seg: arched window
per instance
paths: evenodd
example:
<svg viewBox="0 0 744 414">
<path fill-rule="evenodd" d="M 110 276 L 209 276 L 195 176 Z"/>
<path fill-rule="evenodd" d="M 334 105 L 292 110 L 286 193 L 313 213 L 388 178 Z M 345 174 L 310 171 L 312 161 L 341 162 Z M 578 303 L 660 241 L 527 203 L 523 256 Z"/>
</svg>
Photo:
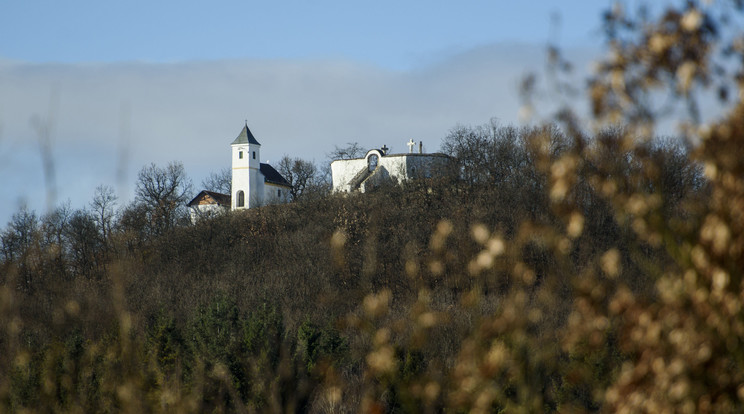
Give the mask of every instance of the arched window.
<svg viewBox="0 0 744 414">
<path fill-rule="evenodd" d="M 241 189 L 237 194 L 237 200 L 236 207 L 244 207 L 245 202 L 245 198 L 244 193 Z"/>
<path fill-rule="evenodd" d="M 243 157 L 243 151 L 239 151 L 239 159 L 242 159 Z"/>
<path fill-rule="evenodd" d="M 379 159 L 378 155 L 370 155 L 368 159 L 368 172 L 372 172 L 376 169 L 378 165 Z"/>
<path fill-rule="evenodd" d="M 256 152 L 254 151 L 253 150 L 252 155 L 253 159 L 256 159 Z"/>
</svg>

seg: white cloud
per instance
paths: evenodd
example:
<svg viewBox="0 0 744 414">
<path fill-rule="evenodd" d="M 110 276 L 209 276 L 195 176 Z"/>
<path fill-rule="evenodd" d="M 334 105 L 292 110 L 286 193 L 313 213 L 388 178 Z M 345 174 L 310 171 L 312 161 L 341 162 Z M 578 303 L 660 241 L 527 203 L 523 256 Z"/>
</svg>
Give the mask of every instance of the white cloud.
<svg viewBox="0 0 744 414">
<path fill-rule="evenodd" d="M 5 185 L 0 200 L 0 227 L 6 223 L 22 198 L 40 213 L 44 208 L 44 185 L 36 134 L 29 121 L 34 115 L 46 119 L 51 112 L 54 119 L 52 133 L 59 201 L 70 198 L 74 208 L 88 204 L 97 184 L 118 185 L 126 203 L 132 195 L 137 171 L 150 161 L 161 165 L 173 160 L 182 161 L 197 187 L 206 174 L 229 165 L 229 145 L 246 120 L 262 146 L 262 158 L 275 161 L 285 154 L 322 162 L 334 146 L 356 141 L 366 148 L 387 145 L 402 152 L 408 139 L 422 140 L 429 151 L 437 151 L 442 139 L 455 124 L 480 124 L 495 116 L 505 124 L 518 122 L 519 104 L 517 86 L 526 70 L 541 70 L 545 58 L 542 47 L 521 45 L 490 45 L 445 58 L 407 72 L 390 71 L 363 64 L 339 60 L 236 60 L 160 64 L 138 63 L 90 64 L 40 64 L 0 61 L 0 161 L 0 177 Z M 122 147 L 129 153 L 125 183 L 116 183 L 116 173 Z"/>
</svg>

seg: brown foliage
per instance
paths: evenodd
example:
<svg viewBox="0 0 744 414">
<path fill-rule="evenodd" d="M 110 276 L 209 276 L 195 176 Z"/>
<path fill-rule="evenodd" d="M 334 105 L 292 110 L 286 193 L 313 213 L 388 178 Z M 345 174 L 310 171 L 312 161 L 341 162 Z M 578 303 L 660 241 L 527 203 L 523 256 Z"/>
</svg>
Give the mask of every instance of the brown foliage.
<svg viewBox="0 0 744 414">
<path fill-rule="evenodd" d="M 630 18 L 614 10 L 605 21 L 612 52 L 588 90 L 599 125 L 627 120 L 629 126 L 602 129 L 591 137 L 580 132 L 565 112 L 566 128 L 456 127 L 446 139 L 445 148 L 457 158 L 450 176 L 381 187 L 368 194 L 334 195 L 281 206 L 268 206 L 203 220 L 196 225 L 150 231 L 145 206 L 131 206 L 109 230 L 83 211 L 38 219 L 33 213 L 21 210 L 2 234 L 2 282 L 0 292 L 0 408 L 9 411 L 252 411 L 377 412 L 503 411 L 740 412 L 744 406 L 744 313 L 742 306 L 744 255 L 744 108 L 740 100 L 725 119 L 687 132 L 700 141 L 691 152 L 669 141 L 650 141 L 650 128 L 661 114 L 647 106 L 649 94 L 668 93 L 694 102 L 694 92 L 711 83 L 721 28 L 711 10 L 692 2 L 650 20 Z M 113 231 L 105 247 L 89 245 L 103 231 Z"/>
</svg>

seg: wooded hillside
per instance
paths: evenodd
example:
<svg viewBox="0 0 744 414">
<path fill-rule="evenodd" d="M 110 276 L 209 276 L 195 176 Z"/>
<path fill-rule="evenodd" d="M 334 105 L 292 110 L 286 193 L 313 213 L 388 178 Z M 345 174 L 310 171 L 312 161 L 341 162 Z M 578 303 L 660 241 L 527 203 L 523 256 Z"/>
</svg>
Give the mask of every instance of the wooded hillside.
<svg viewBox="0 0 744 414">
<path fill-rule="evenodd" d="M 744 109 L 739 98 L 725 119 L 703 126 L 695 123 L 697 107 L 691 103 L 687 138 L 654 139 L 648 134 L 659 114 L 651 111 L 648 93 L 668 93 L 684 102 L 719 80 L 710 46 L 725 42 L 716 29 L 725 23 L 711 10 L 690 3 L 650 21 L 614 10 L 604 17 L 612 52 L 589 87 L 594 116 L 600 124 L 621 123 L 586 134 L 568 109 L 559 113 L 557 124 L 519 129 L 495 124 L 456 127 L 443 138 L 442 151 L 455 156 L 452 170 L 440 178 L 380 187 L 370 194 L 318 195 L 287 204 L 230 213 L 190 225 L 181 221 L 178 200 L 183 181 L 171 181 L 171 203 L 146 203 L 146 193 L 116 216 L 103 188 L 88 211 L 59 210 L 39 218 L 30 211 L 20 210 L 2 233 L 0 296 L 0 402 L 3 411 L 136 412 L 552 412 L 622 411 L 627 412 L 739 412 L 744 406 L 744 317 L 742 279 L 744 256 Z M 148 177 L 181 177 L 177 163 L 162 170 L 152 165 Z M 727 86 L 742 91 L 740 67 Z M 729 52 L 742 57 L 741 45 L 733 41 Z M 725 6 L 740 11 L 738 1 Z"/>
</svg>

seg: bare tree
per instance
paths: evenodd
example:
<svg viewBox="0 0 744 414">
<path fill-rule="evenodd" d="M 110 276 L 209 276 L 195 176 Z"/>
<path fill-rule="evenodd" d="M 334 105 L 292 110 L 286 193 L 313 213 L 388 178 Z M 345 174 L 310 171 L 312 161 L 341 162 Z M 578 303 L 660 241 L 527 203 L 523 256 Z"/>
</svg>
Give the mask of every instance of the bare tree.
<svg viewBox="0 0 744 414">
<path fill-rule="evenodd" d="M 43 246 L 47 249 L 52 249 L 63 246 L 65 244 L 64 235 L 64 231 L 69 221 L 71 215 L 73 211 L 68 200 L 48 213 L 43 215 L 41 219 L 42 240 Z"/>
<path fill-rule="evenodd" d="M 454 157 L 456 162 L 452 164 L 457 168 L 456 175 L 461 177 L 470 186 L 480 182 L 486 182 L 488 173 L 488 163 L 486 150 L 491 144 L 491 138 L 489 129 L 485 126 L 475 127 L 464 126 L 458 125 L 449 132 L 442 144 L 442 152 L 450 155 Z"/>
<path fill-rule="evenodd" d="M 112 187 L 105 185 L 100 185 L 96 188 L 94 197 L 90 205 L 93 214 L 93 218 L 98 228 L 101 239 L 105 245 L 107 244 L 111 234 L 112 223 L 113 223 L 115 213 L 114 209 L 117 202 L 117 198 Z"/>
<path fill-rule="evenodd" d="M 22 206 L 18 212 L 14 213 L 7 227 L 0 236 L 0 243 L 2 253 L 4 260 L 10 262 L 22 258 L 30 248 L 38 234 L 38 218 L 34 212 L 28 210 L 26 206 Z"/>
<path fill-rule="evenodd" d="M 149 215 L 149 207 L 141 202 L 135 201 L 124 207 L 121 212 L 119 219 L 116 224 L 117 234 L 117 239 L 121 239 L 123 246 L 131 253 L 138 247 L 148 238 L 149 228 L 147 216 Z"/>
<path fill-rule="evenodd" d="M 334 150 L 327 155 L 330 161 L 334 160 L 347 159 L 359 158 L 364 155 L 364 151 L 362 147 L 356 142 L 349 142 L 346 147 L 341 147 L 335 146 Z"/>
<path fill-rule="evenodd" d="M 202 187 L 206 190 L 224 194 L 231 194 L 232 172 L 230 168 L 224 168 L 217 172 L 211 172 L 209 176 L 202 181 Z"/>
<path fill-rule="evenodd" d="M 7 229 L 0 234 L 0 252 L 6 264 L 16 263 L 18 267 L 18 287 L 26 291 L 31 291 L 35 286 L 38 274 L 34 270 L 38 268 L 41 261 L 39 226 L 38 216 L 24 206 L 13 215 Z M 0 281 L 7 276 L 2 275 Z"/>
<path fill-rule="evenodd" d="M 136 201 L 147 207 L 147 218 L 149 230 L 154 234 L 158 235 L 171 228 L 180 222 L 188 219 L 185 203 L 188 201 L 193 191 L 191 182 L 186 175 L 183 165 L 179 162 L 172 162 L 164 168 L 159 167 L 154 164 L 145 167 L 139 172 L 136 190 Z"/>
<path fill-rule="evenodd" d="M 285 155 L 279 162 L 278 167 L 279 172 L 292 186 L 290 193 L 293 202 L 304 197 L 310 192 L 317 190 L 323 184 L 318 169 L 314 163 L 297 158 L 291 158 Z"/>
<path fill-rule="evenodd" d="M 74 275 L 90 278 L 94 275 L 98 267 L 102 250 L 102 246 L 96 222 L 96 218 L 90 213 L 84 210 L 76 210 L 70 218 L 66 230 L 66 235 L 69 242 L 70 260 Z"/>
<path fill-rule="evenodd" d="M 42 251 L 44 251 L 47 262 L 44 266 L 47 272 L 55 276 L 64 276 L 67 272 L 67 255 L 69 246 L 66 231 L 73 212 L 69 200 L 41 217 L 41 230 L 40 234 Z"/>
</svg>

